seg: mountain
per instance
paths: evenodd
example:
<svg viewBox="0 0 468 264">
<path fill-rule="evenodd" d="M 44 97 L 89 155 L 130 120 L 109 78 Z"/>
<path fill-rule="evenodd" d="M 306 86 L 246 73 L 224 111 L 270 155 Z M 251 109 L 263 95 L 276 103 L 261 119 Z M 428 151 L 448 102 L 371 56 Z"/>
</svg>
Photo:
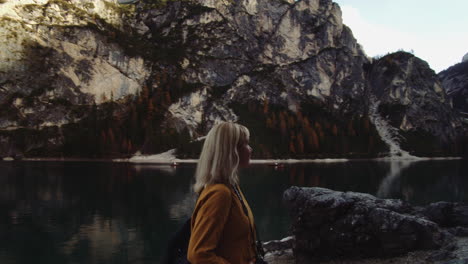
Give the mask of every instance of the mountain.
<svg viewBox="0 0 468 264">
<path fill-rule="evenodd" d="M 463 58 L 462 62 L 452 66 L 445 70 L 440 72 L 438 76 L 448 96 L 452 103 L 453 107 L 459 114 L 462 121 L 464 125 L 464 137 L 465 139 L 461 141 L 462 148 L 466 151 L 468 144 L 468 78 L 468 61 L 466 60 L 467 54 Z"/>
<path fill-rule="evenodd" d="M 386 116 L 391 126 L 398 129 L 398 135 L 402 137 L 401 148 L 408 150 L 415 150 L 429 154 L 440 150 L 440 142 L 452 142 L 459 137 L 463 130 L 460 118 L 451 106 L 450 101 L 436 75 L 426 62 L 409 53 L 403 52 L 397 52 L 388 55 L 374 62 L 368 78 L 373 92 L 377 98 L 381 115 Z"/>
<path fill-rule="evenodd" d="M 453 101 L 453 107 L 461 112 L 468 113 L 468 61 L 464 61 L 452 66 L 445 70 L 440 72 L 438 75 L 448 95 Z"/>
<path fill-rule="evenodd" d="M 462 62 L 464 62 L 468 61 L 468 53 L 464 55 L 462 59 Z"/>
<path fill-rule="evenodd" d="M 425 62 L 407 53 L 400 52 L 375 60 L 368 58 L 342 20 L 339 6 L 329 0 L 233 0 L 141 1 L 134 5 L 120 5 L 111 1 L 19 0 L 0 4 L 0 48 L 5 51 L 0 70 L 0 156 L 122 157 L 140 151 L 144 153 L 156 153 L 177 147 L 179 157 L 196 157 L 202 142 L 198 140 L 219 120 L 237 121 L 251 128 L 254 157 L 273 158 L 373 157 L 383 155 L 460 155 L 464 152 L 460 118 L 452 108 L 436 75 Z"/>
</svg>

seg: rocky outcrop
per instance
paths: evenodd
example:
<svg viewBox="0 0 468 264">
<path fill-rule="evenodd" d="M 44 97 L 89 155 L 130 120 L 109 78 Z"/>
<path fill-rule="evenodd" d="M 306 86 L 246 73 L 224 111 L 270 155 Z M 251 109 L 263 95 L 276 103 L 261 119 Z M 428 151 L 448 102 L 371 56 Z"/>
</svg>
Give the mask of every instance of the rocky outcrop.
<svg viewBox="0 0 468 264">
<path fill-rule="evenodd" d="M 3 51 L 0 69 L 0 156 L 96 156 L 103 157 L 127 155 L 140 150 L 144 153 L 162 152 L 178 147 L 180 157 L 196 157 L 199 146 L 185 147 L 191 141 L 203 135 L 219 120 L 237 121 L 251 127 L 256 158 L 302 157 L 374 157 L 388 152 L 388 144 L 369 121 L 373 97 L 381 101 L 378 111 L 387 122 L 381 122 L 395 127 L 409 144 L 402 146 L 407 152 L 444 154 L 456 153 L 451 147 L 455 142 L 457 126 L 444 95 L 427 66 L 415 58 L 396 54 L 390 63 L 383 59 L 373 62 L 367 58 L 348 27 L 343 24 L 339 6 L 330 0 L 265 0 L 219 1 L 205 0 L 167 1 L 157 4 L 140 1 L 135 5 L 119 5 L 114 1 L 19 0 L 3 2 L 0 14 L 0 47 Z"/>
<path fill-rule="evenodd" d="M 392 200 L 380 199 L 368 194 L 348 192 L 344 193 L 322 188 L 307 188 L 291 187 L 283 194 L 283 199 L 291 215 L 293 232 L 296 240 L 294 251 L 297 263 L 308 263 L 313 260 L 335 258 L 390 257 L 400 255 L 409 251 L 437 249 L 451 245 L 453 238 L 449 233 L 443 231 L 436 223 L 417 215 L 417 210 L 400 200 Z"/>
<path fill-rule="evenodd" d="M 294 237 L 287 237 L 280 240 L 274 240 L 263 243 L 263 248 L 265 252 L 264 258 L 267 263 L 272 264 L 290 264 L 295 263 L 293 254 L 292 250 L 294 243 Z"/>
<path fill-rule="evenodd" d="M 337 4 L 330 1 L 305 0 L 301 1 L 263 1 L 259 0 L 229 1 L 199 1 L 176 2 L 161 10 L 154 10 L 142 15 L 142 19 L 151 30 L 151 36 L 157 49 L 167 50 L 170 55 L 168 67 L 175 68 L 173 72 L 179 72 L 185 82 L 199 85 L 200 89 L 186 95 L 170 107 L 168 117 L 178 119 L 196 130 L 204 121 L 208 122 L 208 128 L 216 119 L 235 120 L 241 119 L 230 105 L 237 104 L 244 104 L 249 101 L 261 102 L 268 100 L 270 104 L 280 105 L 296 113 L 306 101 L 318 102 L 333 109 L 339 109 L 344 112 L 357 111 L 363 112 L 360 95 L 364 92 L 365 86 L 362 65 L 367 59 L 353 37 L 351 31 L 342 23 L 341 12 Z M 193 119 L 186 119 L 189 112 Z"/>
<path fill-rule="evenodd" d="M 133 11 L 120 8 L 114 1 L 104 1 L 21 0 L 2 3 L 0 13 L 0 47 L 1 51 L 0 70 L 0 140 L 2 144 L 0 156 L 33 155 L 42 155 L 50 151 L 51 155 L 62 156 L 68 135 L 62 128 L 70 124 L 77 124 L 92 113 L 92 105 L 100 105 L 107 102 L 124 100 L 139 93 L 151 70 L 149 62 L 136 52 L 130 53 L 128 49 L 132 38 L 137 39 L 138 34 L 144 32 L 144 26 L 135 22 Z M 120 40 L 125 30 L 127 33 L 126 38 Z"/>
<path fill-rule="evenodd" d="M 462 59 L 462 62 L 464 62 L 468 61 L 468 53 L 464 55 Z"/>
<path fill-rule="evenodd" d="M 427 206 L 422 212 L 422 214 L 432 221 L 443 227 L 468 227 L 468 206 L 456 203 L 445 202 L 441 202 L 433 203 Z"/>
<path fill-rule="evenodd" d="M 151 12 L 142 18 L 151 30 L 155 45 L 158 49 L 177 50 L 170 63 L 180 65 L 172 72 L 179 72 L 185 82 L 196 84 L 203 88 L 183 97 L 169 108 L 168 119 L 180 126 L 184 123 L 196 133 L 200 127 L 207 129 L 216 119 L 235 120 L 246 120 L 233 105 L 243 105 L 250 101 L 283 107 L 296 114 L 305 110 L 304 104 L 310 109 L 317 107 L 328 113 L 338 113 L 338 119 L 344 120 L 351 112 L 360 116 L 369 115 L 373 97 L 380 102 L 379 113 L 398 131 L 397 136 L 401 137 L 403 149 L 419 155 L 444 155 L 452 150 L 459 137 L 460 122 L 455 115 L 435 74 L 424 61 L 402 52 L 387 56 L 372 63 L 366 58 L 347 27 L 342 24 L 339 7 L 330 1 L 302 1 L 290 2 L 284 1 L 245 1 L 212 3 L 208 1 L 199 1 L 176 3 L 161 11 Z"/>
<path fill-rule="evenodd" d="M 445 70 L 440 72 L 438 75 L 443 87 L 447 93 L 449 99 L 452 103 L 453 107 L 459 114 L 461 120 L 464 126 L 464 139 L 459 144 L 461 147 L 463 153 L 468 153 L 468 61 L 465 60 L 466 55 L 465 54 L 464 59 L 461 63 L 452 66 Z"/>
<path fill-rule="evenodd" d="M 460 138 L 462 125 L 456 111 L 451 107 L 450 100 L 433 70 L 429 68 L 428 64 L 410 53 L 399 52 L 382 57 L 373 63 L 369 72 L 369 83 L 372 95 L 379 104 L 379 115 L 386 117 L 390 125 L 398 130 L 398 135 L 401 142 L 401 147 L 419 155 L 431 155 L 452 148 L 454 143 Z"/>
<path fill-rule="evenodd" d="M 113 99 L 117 100 L 138 92 L 150 72 L 147 63 L 141 56 L 130 56 L 118 39 L 112 39 L 113 31 L 122 30 L 130 26 L 123 22 L 127 17 L 119 10 L 113 10 L 115 3 L 103 1 L 47 1 L 32 0 L 28 1 L 9 1 L 2 5 L 1 21 L 2 25 L 0 47 L 5 51 L 3 59 L 0 64 L 2 91 L 1 97 L 13 102 L 13 108 L 17 109 L 16 123 L 29 122 L 23 126 L 43 126 L 75 122 L 77 118 L 55 108 L 67 103 L 72 105 L 97 104 Z M 58 112 L 56 116 L 61 116 L 62 122 L 44 113 Z M 31 119 L 25 117 L 32 112 L 36 112 L 35 119 L 30 115 Z M 3 106 L 8 102 L 2 101 Z"/>
<path fill-rule="evenodd" d="M 454 65 L 443 71 L 438 74 L 443 86 L 453 103 L 453 107 L 460 112 L 465 113 L 463 116 L 468 125 L 468 62 L 464 60 L 464 62 Z"/>
</svg>

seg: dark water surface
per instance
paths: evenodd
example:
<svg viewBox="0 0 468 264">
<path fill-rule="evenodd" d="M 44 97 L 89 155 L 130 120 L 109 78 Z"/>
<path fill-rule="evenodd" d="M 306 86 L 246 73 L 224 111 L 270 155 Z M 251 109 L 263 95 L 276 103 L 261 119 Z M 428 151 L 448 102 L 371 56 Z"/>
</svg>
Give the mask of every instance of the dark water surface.
<svg viewBox="0 0 468 264">
<path fill-rule="evenodd" d="M 191 213 L 195 197 L 190 191 L 195 165 L 183 165 L 176 168 L 165 166 L 137 165 L 122 163 L 78 162 L 0 162 L 0 264 L 39 263 L 53 264 L 58 263 L 158 263 L 168 237 Z M 468 203 L 468 164 L 466 160 L 438 160 L 413 162 L 358 161 L 339 163 L 326 163 L 289 165 L 279 168 L 263 165 L 254 165 L 241 171 L 241 186 L 255 214 L 257 225 L 263 240 L 279 239 L 288 235 L 289 219 L 281 201 L 282 192 L 291 185 L 324 187 L 342 191 L 366 192 L 383 198 L 398 198 L 420 205 L 442 200 Z"/>
</svg>

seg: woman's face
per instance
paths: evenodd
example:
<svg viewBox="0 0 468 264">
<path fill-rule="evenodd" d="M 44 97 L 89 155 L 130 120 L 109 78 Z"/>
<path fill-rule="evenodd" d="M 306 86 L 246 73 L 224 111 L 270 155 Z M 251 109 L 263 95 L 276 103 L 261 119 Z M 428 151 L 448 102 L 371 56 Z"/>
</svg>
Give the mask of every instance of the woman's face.
<svg viewBox="0 0 468 264">
<path fill-rule="evenodd" d="M 249 145 L 248 139 L 247 141 L 241 142 L 238 146 L 237 148 L 239 156 L 239 167 L 245 167 L 249 165 L 252 151 L 252 149 Z"/>
</svg>

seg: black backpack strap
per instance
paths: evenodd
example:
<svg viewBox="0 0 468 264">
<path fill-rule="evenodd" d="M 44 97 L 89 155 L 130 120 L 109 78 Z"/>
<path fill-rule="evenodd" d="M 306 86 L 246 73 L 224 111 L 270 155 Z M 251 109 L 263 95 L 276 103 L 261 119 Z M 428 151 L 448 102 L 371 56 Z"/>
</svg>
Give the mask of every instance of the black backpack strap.
<svg viewBox="0 0 468 264">
<path fill-rule="evenodd" d="M 191 216 L 184 223 L 171 237 L 168 242 L 166 250 L 162 258 L 160 264 L 189 263 L 186 257 L 187 257 L 188 245 L 190 239 L 191 233 Z"/>
</svg>

